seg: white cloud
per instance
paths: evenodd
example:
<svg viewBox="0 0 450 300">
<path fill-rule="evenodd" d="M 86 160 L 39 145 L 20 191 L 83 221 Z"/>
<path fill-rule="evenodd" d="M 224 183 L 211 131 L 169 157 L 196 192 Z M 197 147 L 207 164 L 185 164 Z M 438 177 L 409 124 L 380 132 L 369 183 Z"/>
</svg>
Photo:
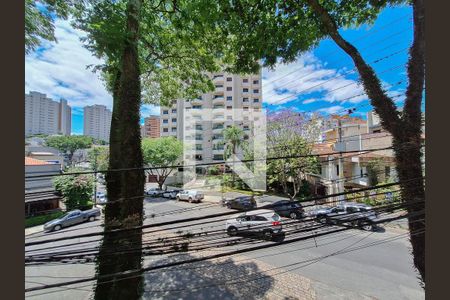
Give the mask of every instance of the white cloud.
<svg viewBox="0 0 450 300">
<path fill-rule="evenodd" d="M 60 98 L 65 98 L 72 107 L 75 113 L 80 112 L 75 108 L 81 108 L 87 105 L 98 104 L 102 104 L 112 109 L 112 97 L 106 90 L 104 85 L 98 75 L 87 69 L 87 65 L 95 65 L 100 64 L 103 62 L 92 55 L 88 50 L 83 47 L 79 39 L 84 33 L 71 27 L 69 21 L 57 19 L 55 23 L 55 33 L 58 43 L 43 42 L 43 46 L 34 53 L 25 57 L 25 92 L 34 91 L 39 91 L 56 100 Z"/>
<path fill-rule="evenodd" d="M 271 104 L 283 104 L 314 93 L 321 93 L 320 99 L 314 99 L 310 98 L 303 100 L 303 104 L 313 103 L 320 100 L 331 102 L 345 102 L 358 103 L 368 98 L 364 95 L 353 97 L 364 92 L 362 88 L 356 81 L 345 77 L 356 73 L 345 68 L 340 70 L 326 67 L 326 63 L 322 62 L 312 54 L 308 53 L 299 57 L 294 63 L 288 64 L 277 64 L 273 71 L 267 69 L 263 70 L 263 90 L 264 102 Z M 351 97 L 352 99 L 344 100 Z"/>
<path fill-rule="evenodd" d="M 335 106 L 328 107 L 326 108 L 318 109 L 319 112 L 322 112 L 328 114 L 334 114 L 343 110 L 344 108 L 343 106 L 337 105 Z"/>
</svg>

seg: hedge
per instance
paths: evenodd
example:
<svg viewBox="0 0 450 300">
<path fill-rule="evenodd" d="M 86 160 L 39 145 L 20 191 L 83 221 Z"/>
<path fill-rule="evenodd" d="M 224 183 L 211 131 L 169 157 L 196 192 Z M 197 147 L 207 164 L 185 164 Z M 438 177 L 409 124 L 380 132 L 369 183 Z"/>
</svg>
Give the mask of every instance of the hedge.
<svg viewBox="0 0 450 300">
<path fill-rule="evenodd" d="M 35 216 L 28 218 L 25 219 L 25 228 L 41 225 L 49 221 L 57 218 L 63 215 L 65 213 L 62 211 L 58 211 L 53 213 L 43 215 Z"/>
</svg>

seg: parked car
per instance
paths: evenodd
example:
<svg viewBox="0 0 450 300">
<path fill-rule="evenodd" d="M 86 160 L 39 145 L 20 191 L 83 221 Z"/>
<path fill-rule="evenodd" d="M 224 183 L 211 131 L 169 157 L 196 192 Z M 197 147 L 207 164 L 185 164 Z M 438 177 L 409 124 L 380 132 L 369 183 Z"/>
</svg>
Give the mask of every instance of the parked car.
<svg viewBox="0 0 450 300">
<path fill-rule="evenodd" d="M 44 224 L 44 231 L 47 232 L 53 231 L 57 231 L 63 228 L 85 222 L 86 221 L 93 221 L 102 214 L 99 208 L 94 208 L 87 211 L 75 210 L 71 211 L 58 218 L 48 222 Z"/>
<path fill-rule="evenodd" d="M 199 202 L 204 199 L 204 194 L 198 191 L 194 190 L 183 190 L 178 193 L 176 197 L 177 201 L 183 200 L 191 202 Z"/>
<path fill-rule="evenodd" d="M 344 224 L 344 223 L 359 227 L 365 230 L 369 231 L 373 230 L 375 226 L 374 223 L 378 218 L 376 213 L 371 206 L 365 204 L 359 203 L 349 202 L 345 202 L 334 207 L 324 208 L 311 212 L 310 215 L 314 217 L 315 216 L 316 220 L 321 223 L 334 224 Z"/>
<path fill-rule="evenodd" d="M 227 199 L 223 201 L 223 205 L 230 209 L 244 210 L 248 210 L 256 208 L 257 206 L 255 199 L 251 196 L 242 196 L 235 198 L 231 199 Z"/>
<path fill-rule="evenodd" d="M 149 188 L 148 190 L 147 188 L 146 194 L 149 196 L 154 197 L 158 197 L 163 195 L 164 191 L 158 188 Z"/>
<path fill-rule="evenodd" d="M 96 202 L 97 204 L 101 205 L 105 205 L 107 202 L 107 196 L 105 195 L 100 195 L 102 196 L 98 196 Z"/>
<path fill-rule="evenodd" d="M 292 219 L 296 219 L 300 218 L 304 216 L 304 210 L 301 204 L 300 203 L 288 200 L 282 200 L 275 202 L 271 205 L 273 205 L 272 209 L 278 214 L 283 217 L 288 217 Z"/>
<path fill-rule="evenodd" d="M 162 194 L 162 197 L 172 199 L 176 199 L 177 194 L 182 190 L 168 190 L 166 191 Z"/>
<path fill-rule="evenodd" d="M 258 234 L 262 235 L 264 239 L 269 240 L 276 240 L 280 237 L 284 238 L 284 234 L 282 229 L 281 218 L 278 214 L 271 210 L 263 209 L 251 211 L 235 216 L 234 218 L 227 220 L 225 228 L 228 235 L 232 236 L 236 235 L 240 233 L 247 233 Z"/>
</svg>

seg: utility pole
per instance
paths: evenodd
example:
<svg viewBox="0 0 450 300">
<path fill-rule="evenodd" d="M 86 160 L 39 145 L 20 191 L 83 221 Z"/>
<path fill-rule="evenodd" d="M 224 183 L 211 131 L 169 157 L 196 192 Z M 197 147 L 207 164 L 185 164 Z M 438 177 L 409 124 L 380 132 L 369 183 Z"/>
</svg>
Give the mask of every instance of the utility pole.
<svg viewBox="0 0 450 300">
<path fill-rule="evenodd" d="M 342 137 L 342 121 L 339 117 L 338 122 L 338 134 L 339 140 L 338 140 L 341 147 L 340 146 L 340 151 L 338 163 L 339 174 L 338 175 L 338 193 L 340 193 L 344 192 L 343 184 L 344 186 L 343 177 L 343 160 L 342 156 L 343 156 L 342 152 L 344 149 L 343 150 Z M 337 196 L 341 199 L 338 200 L 343 200 L 344 196 Z"/>
<path fill-rule="evenodd" d="M 98 205 L 97 204 L 97 156 L 98 154 L 97 149 L 94 149 L 94 206 Z"/>
</svg>

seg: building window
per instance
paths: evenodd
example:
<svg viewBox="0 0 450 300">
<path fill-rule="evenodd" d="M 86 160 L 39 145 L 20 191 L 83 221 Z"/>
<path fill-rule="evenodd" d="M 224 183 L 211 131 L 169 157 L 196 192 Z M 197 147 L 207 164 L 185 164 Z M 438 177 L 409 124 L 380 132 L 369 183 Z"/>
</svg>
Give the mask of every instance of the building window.
<svg viewBox="0 0 450 300">
<path fill-rule="evenodd" d="M 243 102 L 249 102 L 249 98 L 243 98 Z"/>
<path fill-rule="evenodd" d="M 243 83 L 248 83 L 248 78 L 244 78 L 243 81 Z"/>
<path fill-rule="evenodd" d="M 215 85 L 215 88 L 223 88 L 223 85 Z"/>
<path fill-rule="evenodd" d="M 202 155 L 198 154 L 196 155 L 195 156 L 195 160 L 200 161 L 202 160 Z"/>
<path fill-rule="evenodd" d="M 232 109 L 232 106 L 227 106 L 227 109 L 230 110 Z"/>
<path fill-rule="evenodd" d="M 244 112 L 245 111 L 248 111 L 249 109 L 249 107 L 243 107 Z"/>
<path fill-rule="evenodd" d="M 228 91 L 232 91 L 232 87 L 227 87 L 226 90 Z"/>
<path fill-rule="evenodd" d="M 223 160 L 223 155 L 221 154 L 216 154 L 213 156 L 213 160 Z"/>
<path fill-rule="evenodd" d="M 168 119 L 163 119 L 163 124 L 167 124 L 168 123 Z"/>
<path fill-rule="evenodd" d="M 193 104 L 192 109 L 200 109 L 203 107 L 200 105 L 194 105 Z"/>
<path fill-rule="evenodd" d="M 259 84 L 259 80 L 253 80 L 253 84 Z"/>
<path fill-rule="evenodd" d="M 254 88 L 253 93 L 259 93 L 259 89 L 255 89 Z"/>
<path fill-rule="evenodd" d="M 172 122 L 175 123 L 177 122 L 177 119 L 176 118 L 172 118 Z"/>
<path fill-rule="evenodd" d="M 243 88 L 243 92 L 246 93 L 248 93 L 249 89 L 248 91 L 248 88 Z"/>
<path fill-rule="evenodd" d="M 228 101 L 232 101 L 232 96 L 227 96 L 226 99 Z"/>
<path fill-rule="evenodd" d="M 196 144 L 195 147 L 196 150 L 200 150 L 201 152 L 202 148 L 202 145 L 200 144 Z"/>
<path fill-rule="evenodd" d="M 227 77 L 226 81 L 227 80 L 229 82 L 233 81 L 232 80 L 232 77 Z"/>
<path fill-rule="evenodd" d="M 227 120 L 232 120 L 232 116 L 227 116 Z"/>
<path fill-rule="evenodd" d="M 253 101 L 255 103 L 259 103 L 259 99 L 258 98 L 254 98 Z"/>
<path fill-rule="evenodd" d="M 176 109 L 172 109 L 172 113 L 176 113 L 177 110 Z"/>
<path fill-rule="evenodd" d="M 386 179 L 390 177 L 390 172 L 391 174 L 390 167 L 389 166 L 385 166 L 385 175 Z"/>
<path fill-rule="evenodd" d="M 163 110 L 163 114 L 168 114 L 168 110 Z"/>
<path fill-rule="evenodd" d="M 339 171 L 339 165 L 336 165 L 336 175 L 339 176 L 340 172 L 339 174 L 340 169 Z"/>
<path fill-rule="evenodd" d="M 172 132 L 176 132 L 176 127 L 172 127 L 171 130 Z"/>
<path fill-rule="evenodd" d="M 168 128 L 163 128 L 163 132 L 168 132 Z"/>
</svg>

